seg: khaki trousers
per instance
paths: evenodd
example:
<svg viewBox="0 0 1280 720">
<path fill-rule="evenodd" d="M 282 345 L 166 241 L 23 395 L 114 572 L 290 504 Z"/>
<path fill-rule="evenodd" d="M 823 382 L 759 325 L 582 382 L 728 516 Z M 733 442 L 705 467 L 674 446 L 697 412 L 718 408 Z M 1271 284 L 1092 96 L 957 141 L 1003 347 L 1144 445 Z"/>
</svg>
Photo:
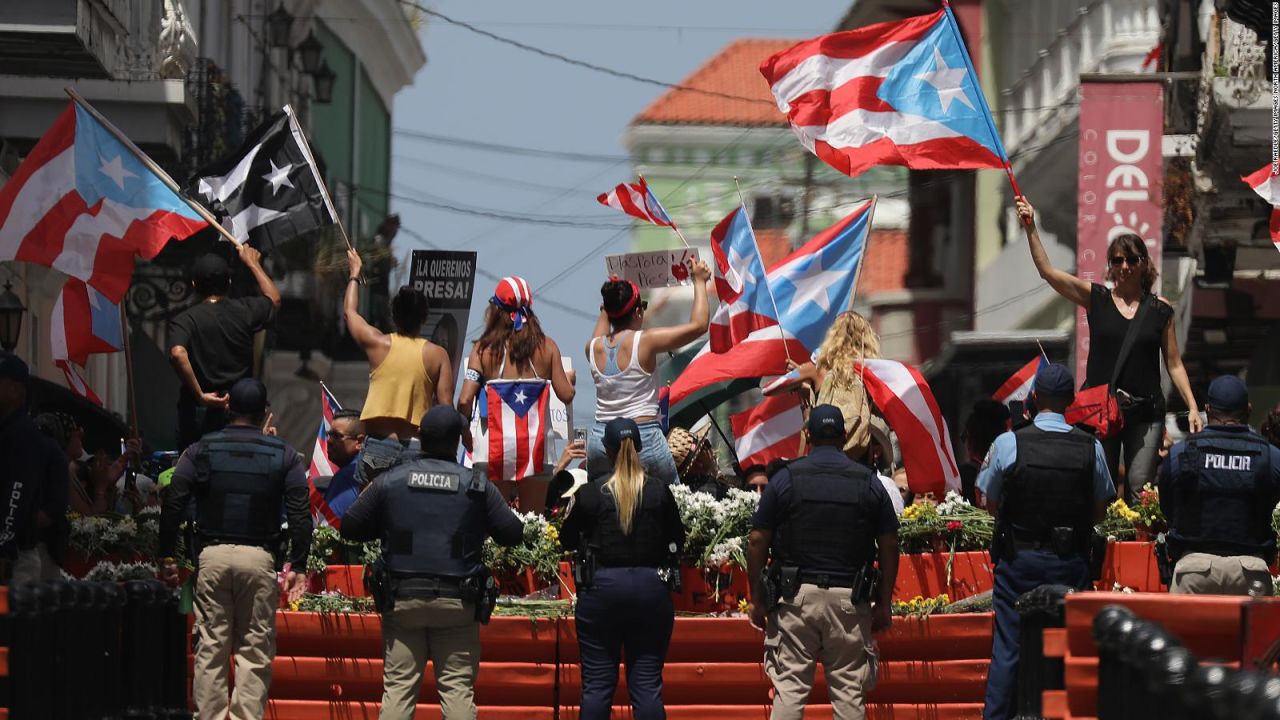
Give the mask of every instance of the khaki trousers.
<svg viewBox="0 0 1280 720">
<path fill-rule="evenodd" d="M 475 720 L 477 712 L 474 700 L 474 684 L 479 668 L 481 649 L 474 605 L 454 598 L 399 598 L 391 612 L 383 615 L 384 659 L 384 688 L 380 716 L 381 720 L 413 720 L 420 691 L 424 666 L 429 658 L 432 662 L 443 718 L 447 720 Z"/>
<path fill-rule="evenodd" d="M 1273 581 L 1266 563 L 1262 559 L 1251 556 L 1219 556 L 1202 553 L 1191 553 L 1181 557 L 1175 566 L 1170 592 L 1182 594 L 1211 594 L 1269 596 L 1273 594 Z"/>
<path fill-rule="evenodd" d="M 229 711 L 231 720 L 260 720 L 265 712 L 275 650 L 275 613 L 278 606 L 279 588 L 272 555 L 262 548 L 238 545 L 216 545 L 204 549 L 200 554 L 194 589 L 194 605 L 197 642 L 194 660 L 193 694 L 199 720 L 225 720 Z M 233 652 L 235 659 L 235 687 L 228 702 L 228 665 Z"/>
<path fill-rule="evenodd" d="M 853 605 L 849 588 L 822 588 L 804 583 L 791 601 L 783 600 L 768 617 L 764 661 L 765 669 L 774 687 L 774 699 L 771 720 L 790 720 L 803 718 L 804 708 L 812 688 L 817 661 L 822 661 L 834 716 L 838 720 L 864 720 L 863 696 L 874 687 L 879 658 L 871 638 L 871 610 L 868 604 Z"/>
</svg>

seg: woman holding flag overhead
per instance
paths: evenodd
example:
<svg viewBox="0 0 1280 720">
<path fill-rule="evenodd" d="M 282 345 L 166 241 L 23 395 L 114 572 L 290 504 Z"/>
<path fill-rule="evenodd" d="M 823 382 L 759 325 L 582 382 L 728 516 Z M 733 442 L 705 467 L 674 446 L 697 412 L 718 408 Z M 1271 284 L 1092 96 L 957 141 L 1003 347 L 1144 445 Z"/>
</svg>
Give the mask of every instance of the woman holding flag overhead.
<svg viewBox="0 0 1280 720">
<path fill-rule="evenodd" d="M 590 477 L 596 477 L 611 468 L 603 442 L 605 423 L 616 418 L 629 418 L 639 425 L 643 443 L 640 459 L 647 473 L 668 483 L 679 482 L 677 470 L 659 420 L 659 380 L 655 373 L 659 353 L 674 351 L 692 342 L 707 332 L 710 318 L 707 287 L 712 271 L 704 261 L 693 261 L 690 267 L 693 280 L 694 300 L 688 322 L 677 326 L 642 329 L 647 303 L 641 299 L 639 287 L 632 281 L 611 277 L 601 287 L 602 302 L 600 315 L 586 350 L 597 394 L 596 421 L 587 439 L 587 467 Z"/>
<path fill-rule="evenodd" d="M 471 418 L 477 397 L 488 381 L 515 380 L 533 380 L 547 385 L 565 405 L 571 404 L 576 394 L 574 381 L 564 369 L 558 344 L 543 332 L 538 318 L 532 309 L 532 294 L 527 282 L 518 276 L 508 276 L 499 281 L 486 312 L 484 332 L 475 343 L 468 359 L 457 407 L 465 418 Z M 518 507 L 525 512 L 539 512 L 545 505 L 547 483 L 520 476 L 504 477 L 494 481 L 508 501 L 515 495 Z M 546 427 L 539 422 L 538 428 Z"/>
</svg>

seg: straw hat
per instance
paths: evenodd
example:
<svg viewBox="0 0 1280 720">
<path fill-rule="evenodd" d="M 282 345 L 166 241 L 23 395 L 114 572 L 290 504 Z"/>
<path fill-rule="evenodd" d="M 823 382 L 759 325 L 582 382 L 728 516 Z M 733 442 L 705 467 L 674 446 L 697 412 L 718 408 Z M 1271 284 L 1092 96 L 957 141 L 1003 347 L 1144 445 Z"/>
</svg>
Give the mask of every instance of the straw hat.
<svg viewBox="0 0 1280 720">
<path fill-rule="evenodd" d="M 670 430 L 667 440 L 674 461 L 680 473 L 686 472 L 701 449 L 707 445 L 707 440 L 710 430 L 709 422 L 693 432 L 679 427 L 674 427 Z"/>
</svg>

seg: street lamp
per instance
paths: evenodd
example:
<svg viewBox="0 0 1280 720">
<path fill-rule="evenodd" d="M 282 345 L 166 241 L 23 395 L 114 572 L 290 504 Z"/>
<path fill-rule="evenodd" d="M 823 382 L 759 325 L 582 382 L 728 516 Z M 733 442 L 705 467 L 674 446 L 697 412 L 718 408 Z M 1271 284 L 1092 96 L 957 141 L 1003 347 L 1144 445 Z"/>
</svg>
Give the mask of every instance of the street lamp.
<svg viewBox="0 0 1280 720">
<path fill-rule="evenodd" d="M 315 91 L 316 101 L 320 103 L 327 104 L 332 101 L 335 82 L 337 76 L 335 72 L 331 69 L 326 61 L 322 59 L 320 66 L 312 75 Z"/>
<path fill-rule="evenodd" d="M 314 33 L 309 33 L 307 37 L 298 45 L 296 49 L 300 56 L 303 71 L 310 74 L 314 74 L 319 70 L 323 57 L 324 45 L 315 37 Z"/>
<path fill-rule="evenodd" d="M 290 35 L 294 18 L 281 3 L 273 12 L 269 14 L 267 19 L 269 40 L 272 47 L 288 47 Z"/>
<path fill-rule="evenodd" d="M 18 342 L 22 322 L 26 309 L 18 296 L 11 291 L 11 282 L 6 282 L 3 290 L 0 294 L 0 347 L 9 352 L 13 352 Z"/>
</svg>

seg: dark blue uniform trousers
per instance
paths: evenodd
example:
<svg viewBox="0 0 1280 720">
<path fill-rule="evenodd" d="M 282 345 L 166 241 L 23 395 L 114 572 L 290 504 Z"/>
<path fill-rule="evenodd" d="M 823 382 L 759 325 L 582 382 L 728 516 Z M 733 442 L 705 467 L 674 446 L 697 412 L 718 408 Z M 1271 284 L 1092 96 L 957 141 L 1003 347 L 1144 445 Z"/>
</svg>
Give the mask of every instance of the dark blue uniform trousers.
<svg viewBox="0 0 1280 720">
<path fill-rule="evenodd" d="M 1001 560 L 996 567 L 993 592 L 994 628 L 992 655 L 988 675 L 983 720 L 1005 720 L 1014 714 L 1019 645 L 1020 617 L 1014 606 L 1019 596 L 1043 584 L 1059 584 L 1079 588 L 1085 587 L 1088 582 L 1088 569 L 1086 561 L 1078 556 L 1065 558 L 1052 552 L 1026 550 L 1018 551 L 1012 560 Z"/>
<path fill-rule="evenodd" d="M 591 587 L 579 590 L 576 611 L 576 623 L 580 649 L 583 692 L 579 717 L 583 720 L 608 720 L 618 679 L 618 669 L 623 650 L 626 654 L 627 686 L 635 720 L 662 720 L 666 718 L 662 697 L 662 672 L 674 624 L 674 610 L 669 588 L 658 577 L 656 569 L 643 567 L 598 568 Z"/>
</svg>

